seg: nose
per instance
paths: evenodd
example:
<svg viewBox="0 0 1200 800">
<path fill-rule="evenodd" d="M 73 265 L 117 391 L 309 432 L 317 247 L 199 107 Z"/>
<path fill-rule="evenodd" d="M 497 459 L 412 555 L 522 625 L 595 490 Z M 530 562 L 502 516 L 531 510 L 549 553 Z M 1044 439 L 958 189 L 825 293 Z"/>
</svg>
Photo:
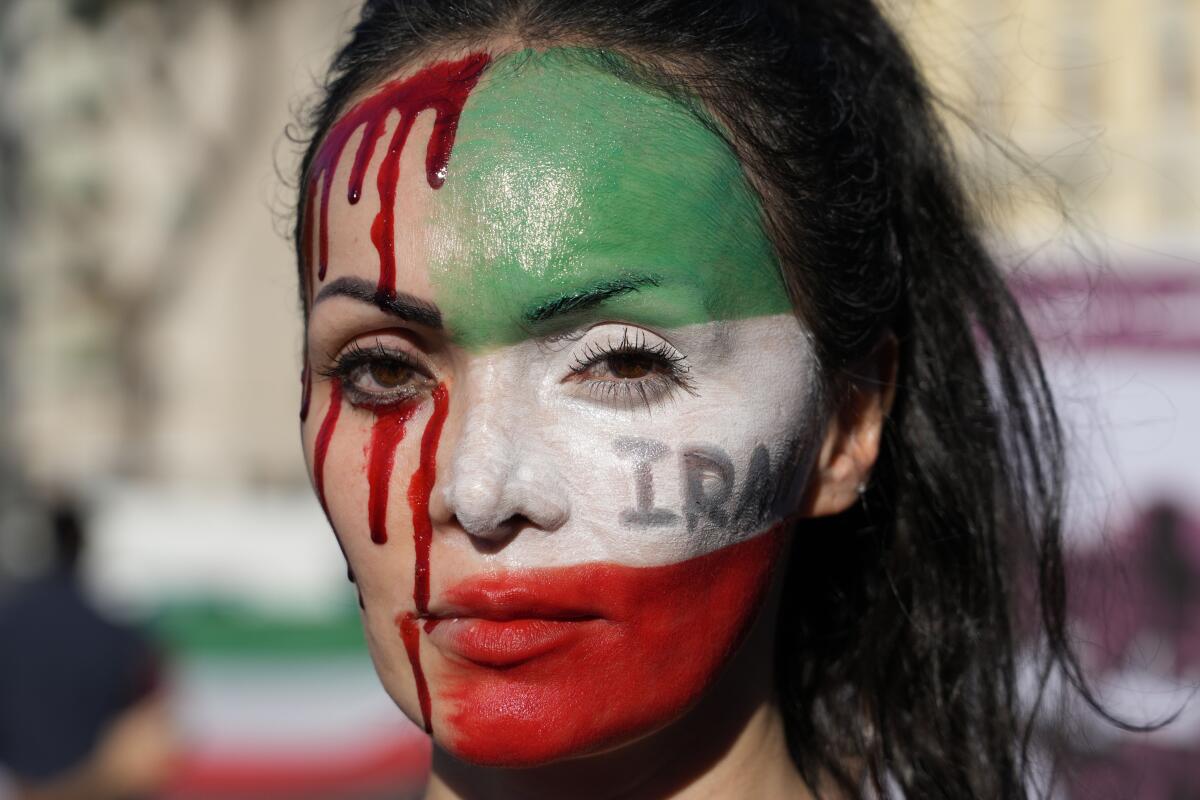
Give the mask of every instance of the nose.
<svg viewBox="0 0 1200 800">
<path fill-rule="evenodd" d="M 558 530 L 570 517 L 570 507 L 558 474 L 552 445 L 543 437 L 544 427 L 537 424 L 536 412 L 518 398 L 535 397 L 534 390 L 519 391 L 519 376 L 505 376 L 501 365 L 473 370 L 464 385 L 460 384 L 462 423 L 442 485 L 435 488 L 431 513 L 446 523 L 454 519 L 469 536 L 495 547 L 528 526 L 546 532 Z"/>
</svg>

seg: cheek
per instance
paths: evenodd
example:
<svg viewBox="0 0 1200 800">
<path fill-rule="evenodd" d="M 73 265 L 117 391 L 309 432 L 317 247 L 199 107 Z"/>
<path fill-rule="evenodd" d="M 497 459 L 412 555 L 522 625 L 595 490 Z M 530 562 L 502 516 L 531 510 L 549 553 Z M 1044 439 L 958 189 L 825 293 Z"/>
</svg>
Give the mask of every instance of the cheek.
<svg viewBox="0 0 1200 800">
<path fill-rule="evenodd" d="M 429 557 L 432 529 L 429 514 L 429 496 L 436 478 L 436 453 L 449 402 L 448 390 L 439 384 L 428 402 L 405 404 L 376 411 L 368 417 L 344 402 L 340 384 L 333 380 L 320 419 L 305 427 L 305 444 L 316 492 L 348 564 L 348 577 L 358 585 L 358 600 L 363 612 L 366 637 L 381 680 L 396 702 L 417 722 L 429 729 L 431 699 L 421 666 L 420 645 L 410 614 L 397 616 L 397 610 L 416 608 L 423 614 L 429 597 Z"/>
<path fill-rule="evenodd" d="M 522 407 L 524 425 L 535 433 L 522 444 L 521 469 L 536 489 L 525 499 L 535 509 L 547 496 L 571 510 L 567 522 L 550 535 L 517 536 L 494 559 L 505 567 L 544 567 L 609 562 L 638 567 L 657 566 L 684 561 L 751 539 L 795 512 L 819 441 L 814 432 L 820 428 L 806 397 L 793 383 L 786 403 L 758 402 L 731 390 L 723 393 L 711 388 L 700 398 L 679 400 L 679 413 L 621 415 L 613 420 L 577 406 L 552 405 L 544 409 Z M 737 409 L 723 401 L 722 393 L 741 404 Z"/>
<path fill-rule="evenodd" d="M 739 644 L 758 612 L 782 547 L 782 525 L 752 539 L 687 561 L 656 567 L 634 567 L 600 564 L 510 572 L 503 577 L 504 586 L 462 586 L 464 592 L 497 590 L 527 591 L 565 606 L 589 606 L 599 618 L 582 624 L 575 637 L 548 654 L 500 671 L 458 661 L 446 664 L 439 681 L 449 705 L 447 747 L 459 757 L 476 763 L 517 767 L 597 752 L 659 728 L 680 717 L 701 696 Z"/>
<path fill-rule="evenodd" d="M 406 403 L 381 409 L 368 416 L 345 403 L 339 380 L 330 382 L 328 400 L 318 419 L 305 425 L 304 437 L 314 490 L 345 555 L 385 553 L 396 548 L 383 548 L 394 535 L 404 542 L 410 534 L 417 553 L 415 595 L 418 608 L 423 608 L 428 598 L 428 565 L 422 569 L 422 558 L 427 562 L 432 531 L 429 515 L 429 498 L 436 475 L 436 452 L 449 401 L 448 392 L 442 384 L 435 388 L 430 401 Z M 411 437 L 410 428 L 419 427 Z"/>
<path fill-rule="evenodd" d="M 545 470 L 537 484 L 543 493 L 561 490 L 572 510 L 569 522 L 549 536 L 517 536 L 496 556 L 511 568 L 488 580 L 470 581 L 449 589 L 449 596 L 533 595 L 555 608 L 586 609 L 596 618 L 575 625 L 549 652 L 500 670 L 454 659 L 439 663 L 432 674 L 446 722 L 441 741 L 457 756 L 476 763 L 513 767 L 528 766 L 603 751 L 663 727 L 680 718 L 711 687 L 759 613 L 813 454 L 819 420 L 815 382 L 793 372 L 750 394 L 743 385 L 709 386 L 701 397 L 683 399 L 668 413 L 613 417 L 559 404 L 523 410 L 522 423 L 537 433 L 525 456 L 531 474 Z"/>
</svg>

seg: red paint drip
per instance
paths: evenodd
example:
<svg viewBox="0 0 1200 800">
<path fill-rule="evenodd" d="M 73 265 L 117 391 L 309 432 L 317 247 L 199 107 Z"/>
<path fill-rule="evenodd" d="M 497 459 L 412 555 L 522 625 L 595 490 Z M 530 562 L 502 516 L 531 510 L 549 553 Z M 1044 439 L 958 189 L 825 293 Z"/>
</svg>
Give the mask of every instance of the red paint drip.
<svg viewBox="0 0 1200 800">
<path fill-rule="evenodd" d="M 316 494 L 347 566 L 347 578 L 352 583 L 356 582 L 346 554 L 344 546 L 334 524 L 327 505 L 324 478 L 327 454 L 340 414 L 342 403 L 342 384 L 338 379 L 331 382 L 330 402 L 317 434 L 314 446 L 314 479 Z M 306 388 L 302 405 L 302 419 L 308 414 L 308 399 L 311 395 L 311 375 L 309 366 L 306 362 Z M 363 608 L 361 592 L 359 592 L 359 605 Z"/>
<path fill-rule="evenodd" d="M 505 609 L 519 616 L 555 615 L 593 618 L 561 647 L 519 664 L 499 668 L 458 660 L 445 660 L 440 694 L 449 703 L 448 730 L 443 742 L 454 755 L 480 765 L 523 767 L 601 751 L 681 716 L 703 693 L 744 638 L 761 607 L 774 565 L 778 562 L 786 528 L 783 524 L 750 539 L 687 561 L 662 566 L 636 567 L 607 563 L 513 571 L 483 576 L 450 588 L 445 597 L 458 608 Z"/>
<path fill-rule="evenodd" d="M 368 502 L 368 520 L 371 539 L 375 544 L 385 544 L 388 539 L 386 521 L 390 483 L 395 461 L 396 449 L 405 436 L 406 424 L 419 406 L 411 401 L 378 410 L 371 437 L 368 468 L 369 493 Z"/>
<path fill-rule="evenodd" d="M 412 512 L 414 535 L 414 587 L 413 594 L 416 613 L 406 613 L 397 618 L 402 639 L 412 668 L 425 729 L 427 733 L 432 733 L 431 698 L 420 660 L 420 636 L 419 617 L 428 614 L 430 561 L 432 526 L 429 511 L 429 502 L 436 475 L 436 455 L 449 404 L 448 390 L 445 385 L 439 383 L 432 393 L 434 405 L 422 436 L 419 464 L 410 481 L 408 499 Z M 426 632 L 432 630 L 426 621 Z"/>
<path fill-rule="evenodd" d="M 395 207 L 399 173 L 399 159 L 415 119 L 414 115 L 404 115 L 398 124 L 377 175 L 377 184 L 380 200 L 380 208 L 371 227 L 371 238 L 379 254 L 380 266 L 377 288 L 379 292 L 394 293 L 396 280 L 395 245 Z"/>
<path fill-rule="evenodd" d="M 429 690 L 420 661 L 420 632 L 417 615 L 410 613 L 406 613 L 397 617 L 396 621 L 412 668 L 418 694 L 418 700 L 424 724 L 424 728 L 427 733 L 432 733 L 431 703 Z"/>
<path fill-rule="evenodd" d="M 318 223 L 315 227 L 318 239 L 318 278 L 324 280 L 328 264 L 328 213 L 330 193 L 337 165 L 351 136 L 361 128 L 364 132 L 355 154 L 349 182 L 348 201 L 354 205 L 360 198 L 366 171 L 392 111 L 400 112 L 400 120 L 381 165 L 378 182 L 382 206 L 372 227 L 372 238 L 380 252 L 380 291 L 395 292 L 394 233 L 394 208 L 399 158 L 416 117 L 422 111 L 433 109 L 437 113 L 426 153 L 426 177 L 431 188 L 440 188 L 443 183 L 462 108 L 490 59 L 487 53 L 474 53 L 460 60 L 435 64 L 409 78 L 387 83 L 377 92 L 356 105 L 331 128 L 310 167 L 307 190 L 310 206 L 319 188 L 321 197 Z M 305 238 L 305 258 L 311 257 L 313 226 L 308 226 Z M 312 213 L 306 208 L 306 220 Z"/>
<path fill-rule="evenodd" d="M 429 511 L 429 504 L 433 486 L 436 480 L 436 456 L 441 434 L 448 410 L 449 396 L 445 384 L 439 384 L 432 393 L 434 407 L 422 436 L 419 466 L 412 476 L 408 491 L 408 500 L 412 513 L 415 556 L 413 597 L 417 614 L 424 615 L 428 613 L 430 568 L 430 554 L 432 539 L 432 524 Z"/>
<path fill-rule="evenodd" d="M 317 496 L 327 518 L 332 523 L 329 513 L 324 490 L 324 467 L 329 447 L 339 418 L 342 402 L 342 386 L 340 380 L 332 380 L 329 405 L 317 434 L 314 447 L 314 479 Z"/>
</svg>

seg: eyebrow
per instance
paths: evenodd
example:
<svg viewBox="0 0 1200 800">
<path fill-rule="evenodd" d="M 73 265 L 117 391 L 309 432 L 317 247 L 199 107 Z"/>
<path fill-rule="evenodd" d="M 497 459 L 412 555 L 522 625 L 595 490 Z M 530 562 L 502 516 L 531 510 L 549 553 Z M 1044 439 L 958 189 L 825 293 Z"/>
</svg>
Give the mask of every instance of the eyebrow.
<svg viewBox="0 0 1200 800">
<path fill-rule="evenodd" d="M 439 329 L 443 327 L 442 314 L 437 305 L 431 302 L 403 292 L 392 292 L 380 290 L 376 284 L 360 278 L 344 277 L 335 280 L 323 287 L 314 300 L 314 307 L 323 301 L 333 297 L 348 297 L 374 306 L 384 312 L 401 319 L 418 323 L 431 328 Z"/>
<path fill-rule="evenodd" d="M 656 287 L 661 285 L 660 279 L 652 275 L 630 275 L 598 282 L 586 288 L 565 294 L 538 304 L 524 313 L 525 322 L 540 323 L 561 315 L 593 308 L 612 298 L 629 293 L 635 293 L 648 286 Z"/>
</svg>

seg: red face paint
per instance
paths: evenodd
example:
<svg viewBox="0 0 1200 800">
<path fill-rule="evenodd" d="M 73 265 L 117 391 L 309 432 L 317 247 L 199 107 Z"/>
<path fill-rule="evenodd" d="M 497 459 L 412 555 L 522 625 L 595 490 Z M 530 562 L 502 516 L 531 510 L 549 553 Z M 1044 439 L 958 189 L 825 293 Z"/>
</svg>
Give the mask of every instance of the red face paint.
<svg viewBox="0 0 1200 800">
<path fill-rule="evenodd" d="M 342 396 L 342 388 L 341 381 L 335 380 L 331 382 L 330 402 L 317 434 L 314 446 L 314 480 L 316 494 L 347 566 L 347 577 L 350 582 L 355 583 L 355 577 L 346 554 L 344 546 L 333 522 L 329 512 L 324 489 L 324 469 L 328 451 L 340 415 Z M 305 389 L 302 401 L 301 420 L 307 416 L 309 398 L 311 397 L 311 377 L 310 366 L 306 363 L 304 369 Z M 358 591 L 358 601 L 360 608 L 364 607 L 361 591 Z"/>
<path fill-rule="evenodd" d="M 310 166 L 301 236 L 306 298 L 311 301 L 311 280 L 307 264 L 312 255 L 314 230 L 317 237 L 318 278 L 324 280 L 328 265 L 328 211 L 332 184 L 338 163 L 352 134 L 363 129 L 349 178 L 348 203 L 358 203 L 367 170 L 391 112 L 398 111 L 400 118 L 381 162 L 376 181 L 381 203 L 370 233 L 380 257 L 378 292 L 395 293 L 395 208 L 400 157 L 419 112 L 431 109 L 437 113 L 426 152 L 426 179 L 432 189 L 443 185 L 461 110 L 491 57 L 481 52 L 458 61 L 436 64 L 407 79 L 390 82 L 351 110 L 331 128 Z M 433 392 L 434 408 L 422 438 L 420 463 L 410 482 L 408 497 L 413 516 L 415 558 L 414 571 L 414 601 L 419 613 L 425 613 L 429 595 L 429 561 L 432 532 L 428 509 L 430 495 L 436 476 L 436 451 L 448 404 L 448 394 L 441 384 Z M 379 545 L 387 542 L 387 505 L 396 449 L 405 435 L 405 427 L 417 407 L 412 403 L 377 412 L 371 436 L 368 464 L 368 524 L 372 541 Z M 431 729 L 429 695 L 419 660 L 419 630 L 414 619 L 397 621 L 413 668 L 427 731 Z M 324 455 L 338 414 L 331 410 L 318 434 L 317 491 L 328 517 L 323 491 Z M 306 419 L 312 380 L 306 353 L 301 404 L 301 420 Z M 340 391 L 331 409 L 340 407 Z"/>
<path fill-rule="evenodd" d="M 432 733 L 431 699 L 420 658 L 420 630 L 417 616 L 426 614 L 429 596 L 430 552 L 432 537 L 432 525 L 429 513 L 429 500 L 436 477 L 436 455 L 449 404 L 449 394 L 444 384 L 438 384 L 432 392 L 433 408 L 422 436 L 419 463 L 410 480 L 408 498 L 412 513 L 414 544 L 414 584 L 413 597 L 417 613 L 408 612 L 398 616 L 396 621 L 413 673 L 425 730 Z M 381 528 L 386 514 L 387 491 L 395 449 L 403 435 L 403 428 L 416 406 L 408 406 L 391 413 L 396 416 L 403 415 L 396 424 L 386 425 L 382 430 L 391 431 L 398 424 L 399 434 L 385 433 L 387 440 L 381 445 L 373 434 L 370 472 L 371 478 L 371 497 L 369 513 L 373 540 L 382 543 L 375 533 L 378 518 L 382 541 L 386 541 L 386 532 Z M 390 448 L 389 464 L 376 468 L 375 453 L 380 446 Z M 382 416 L 377 420 L 375 431 L 381 430 Z"/>
<path fill-rule="evenodd" d="M 457 756 L 482 765 L 527 766 L 598 751 L 651 731 L 678 717 L 699 698 L 747 632 L 762 601 L 783 542 L 783 524 L 756 537 L 685 562 L 656 567 L 632 567 L 605 563 L 517 571 L 465 581 L 434 602 L 433 620 L 444 620 L 429 636 L 445 657 L 438 672 L 439 697 L 451 703 L 445 744 Z"/>
<path fill-rule="evenodd" d="M 477 53 L 458 61 L 435 64 L 407 79 L 389 82 L 373 95 L 359 103 L 331 128 L 309 169 L 305 218 L 311 222 L 312 206 L 319 189 L 320 209 L 316 227 L 318 242 L 318 277 L 323 280 L 328 266 L 328 209 L 333 177 L 346 145 L 354 132 L 362 127 L 363 134 L 355 154 L 349 182 L 348 201 L 353 204 L 359 201 L 366 172 L 391 112 L 399 111 L 400 119 L 379 169 L 377 183 L 382 204 L 372 227 L 372 238 L 380 254 L 379 291 L 395 292 L 394 229 L 394 211 L 399 159 L 412 126 L 419 112 L 432 109 L 436 112 L 434 127 L 426 152 L 426 178 L 432 188 L 439 188 L 443 183 L 462 107 L 490 59 L 489 54 Z M 311 237 L 314 226 L 306 223 L 304 241 L 305 259 L 312 251 Z"/>
<path fill-rule="evenodd" d="M 430 565 L 429 561 L 432 538 L 432 525 L 429 512 L 429 501 L 436 478 L 436 454 L 449 403 L 449 397 L 445 384 L 439 384 L 432 393 L 434 407 L 422 437 L 419 465 L 410 482 L 408 493 L 408 499 L 412 514 L 415 560 L 413 600 L 418 614 L 425 615 L 428 611 Z"/>
<path fill-rule="evenodd" d="M 402 640 L 404 644 L 413 673 L 418 695 L 418 700 L 424 724 L 424 728 L 427 733 L 432 733 L 431 701 L 427 682 L 420 661 L 420 632 L 417 616 L 411 613 L 401 614 L 396 620 Z"/>
<path fill-rule="evenodd" d="M 410 401 L 376 410 L 376 422 L 372 429 L 368 463 L 369 496 L 368 501 L 368 524 L 372 541 L 379 545 L 388 541 L 386 522 L 388 501 L 391 478 L 394 466 L 396 449 L 404 437 L 406 424 L 420 405 Z"/>
<path fill-rule="evenodd" d="M 324 467 L 329 447 L 339 418 L 342 402 L 342 386 L 341 381 L 336 379 L 331 382 L 330 399 L 328 408 L 318 431 L 314 445 L 314 458 L 313 465 L 315 490 L 322 508 L 332 524 L 327 505 L 324 489 Z"/>
</svg>

